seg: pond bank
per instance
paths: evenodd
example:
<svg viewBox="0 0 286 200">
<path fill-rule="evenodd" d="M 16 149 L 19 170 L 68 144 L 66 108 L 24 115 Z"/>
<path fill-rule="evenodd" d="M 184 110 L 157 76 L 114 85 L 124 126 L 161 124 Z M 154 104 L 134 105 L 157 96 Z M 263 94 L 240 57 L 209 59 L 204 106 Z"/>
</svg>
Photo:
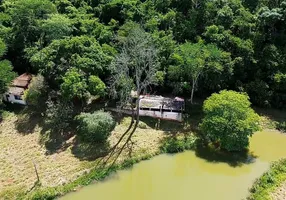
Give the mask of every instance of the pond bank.
<svg viewBox="0 0 286 200">
<path fill-rule="evenodd" d="M 236 200 L 245 199 L 249 194 L 249 190 L 256 178 L 262 175 L 269 167 L 271 162 L 285 157 L 286 153 L 285 144 L 286 146 L 286 137 L 276 131 L 262 131 L 254 134 L 250 142 L 250 149 L 248 154 L 230 154 L 214 152 L 207 149 L 197 149 L 194 151 L 187 151 L 182 153 L 171 155 L 164 154 L 151 159 L 148 161 L 141 162 L 130 169 L 126 170 L 120 170 L 102 182 L 85 187 L 76 192 L 63 197 L 62 200 L 92 199 L 96 195 L 98 199 L 113 200 L 113 199 L 124 200 L 134 199 L 143 200 L 158 200 L 162 199 L 167 200 L 171 200 L 176 198 L 182 200 L 187 200 L 191 197 L 195 199 L 207 200 L 212 199 L 228 200 L 229 199 Z"/>
<path fill-rule="evenodd" d="M 248 198 L 246 199 L 251 200 L 273 200 L 271 199 L 280 200 L 284 200 L 285 198 L 286 190 L 285 192 L 286 184 L 285 186 L 286 176 L 286 159 L 282 159 L 273 163 L 268 171 L 264 173 L 261 177 L 257 179 L 250 190 L 250 194 Z"/>
</svg>

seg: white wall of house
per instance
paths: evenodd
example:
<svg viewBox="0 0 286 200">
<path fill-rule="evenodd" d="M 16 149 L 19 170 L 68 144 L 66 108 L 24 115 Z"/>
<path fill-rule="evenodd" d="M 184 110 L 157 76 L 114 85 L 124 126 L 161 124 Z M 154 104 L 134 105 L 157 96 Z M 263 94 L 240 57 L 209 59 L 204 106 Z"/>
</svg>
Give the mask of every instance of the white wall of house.
<svg viewBox="0 0 286 200">
<path fill-rule="evenodd" d="M 162 112 L 158 111 L 146 110 L 140 110 L 139 113 L 140 116 L 148 116 L 156 118 L 163 119 L 173 120 L 181 122 L 183 121 L 183 114 L 181 113 L 164 111 Z"/>
<path fill-rule="evenodd" d="M 21 99 L 16 99 L 15 95 L 13 94 L 4 94 L 4 100 L 11 103 L 21 104 L 22 105 L 27 105 L 26 101 L 22 99 L 20 100 Z M 20 97 L 19 95 L 18 97 Z"/>
</svg>

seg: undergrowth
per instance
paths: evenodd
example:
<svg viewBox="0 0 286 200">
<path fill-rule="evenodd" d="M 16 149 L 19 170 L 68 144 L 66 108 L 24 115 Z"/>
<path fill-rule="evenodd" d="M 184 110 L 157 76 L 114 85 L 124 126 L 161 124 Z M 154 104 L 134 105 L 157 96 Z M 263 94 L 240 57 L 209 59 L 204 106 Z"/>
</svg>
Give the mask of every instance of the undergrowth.
<svg viewBox="0 0 286 200">
<path fill-rule="evenodd" d="M 195 148 L 196 141 L 197 141 L 196 137 L 192 135 L 187 135 L 189 136 L 179 137 L 169 137 L 163 140 L 162 144 L 160 148 L 161 152 L 164 153 L 175 153 L 182 152 L 186 150 L 191 150 Z"/>
<path fill-rule="evenodd" d="M 247 200 L 271 200 L 271 193 L 275 191 L 286 179 L 286 158 L 281 160 L 273 163 L 268 171 L 263 174 L 259 179 L 257 179 L 250 190 L 250 194 Z"/>
</svg>

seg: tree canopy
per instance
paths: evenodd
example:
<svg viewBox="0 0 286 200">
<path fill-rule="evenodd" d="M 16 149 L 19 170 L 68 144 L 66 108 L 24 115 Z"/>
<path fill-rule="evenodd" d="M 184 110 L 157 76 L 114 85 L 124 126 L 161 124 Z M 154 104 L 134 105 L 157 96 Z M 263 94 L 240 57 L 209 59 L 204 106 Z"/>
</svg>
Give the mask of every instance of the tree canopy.
<svg viewBox="0 0 286 200">
<path fill-rule="evenodd" d="M 147 34 L 156 50 L 158 65 L 156 75 L 160 83 L 156 86 L 152 85 L 150 89 L 162 92 L 168 91 L 180 95 L 192 96 L 192 90 L 195 97 L 204 97 L 224 89 L 229 89 L 248 93 L 251 101 L 254 105 L 281 108 L 285 108 L 286 102 L 285 86 L 286 82 L 285 47 L 286 43 L 285 14 L 286 4 L 285 0 L 277 1 L 256 0 L 252 1 L 228 0 L 195 0 L 191 1 L 183 0 L 143 0 L 106 0 L 92 1 L 84 0 L 80 1 L 64 0 L 3 0 L 0 4 L 0 37 L 7 45 L 5 57 L 1 60 L 9 60 L 13 66 L 13 71 L 20 73 L 26 72 L 39 73 L 43 75 L 49 87 L 56 90 L 61 90 L 67 72 L 76 69 L 87 86 L 88 93 L 93 93 L 96 86 L 92 83 L 97 82 L 98 87 L 104 88 L 105 94 L 109 93 L 108 87 L 112 73 L 112 63 L 120 53 L 128 35 L 133 28 L 139 26 Z"/>
<path fill-rule="evenodd" d="M 245 94 L 239 93 L 232 91 L 228 91 L 224 90 L 219 93 L 215 93 L 204 102 L 203 109 L 205 116 L 200 126 L 201 130 L 206 137 L 208 139 L 215 144 L 219 144 L 221 148 L 230 151 L 240 151 L 248 147 L 249 143 L 249 138 L 254 132 L 259 130 L 259 117 L 250 106 L 249 97 Z"/>
</svg>

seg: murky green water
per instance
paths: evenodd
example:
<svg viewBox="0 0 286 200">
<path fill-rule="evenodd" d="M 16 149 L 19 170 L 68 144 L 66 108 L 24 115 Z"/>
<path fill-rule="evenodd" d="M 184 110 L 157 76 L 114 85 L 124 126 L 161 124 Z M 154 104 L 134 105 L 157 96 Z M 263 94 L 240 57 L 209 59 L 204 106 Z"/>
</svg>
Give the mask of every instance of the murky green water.
<svg viewBox="0 0 286 200">
<path fill-rule="evenodd" d="M 251 145 L 250 149 L 252 156 L 238 157 L 232 159 L 228 159 L 223 155 L 217 155 L 210 152 L 200 151 L 196 153 L 191 151 L 172 156 L 168 155 L 164 155 L 158 156 L 151 160 L 142 162 L 136 165 L 131 170 L 120 171 L 106 181 L 83 188 L 77 192 L 69 194 L 61 199 L 66 200 L 87 200 L 91 199 L 102 200 L 191 200 L 240 200 L 245 198 L 248 193 L 248 189 L 252 184 L 254 180 L 267 170 L 271 161 L 277 160 L 286 156 L 286 136 L 275 132 L 262 132 L 255 134 L 251 140 Z M 233 162 L 239 160 L 242 162 Z"/>
</svg>

